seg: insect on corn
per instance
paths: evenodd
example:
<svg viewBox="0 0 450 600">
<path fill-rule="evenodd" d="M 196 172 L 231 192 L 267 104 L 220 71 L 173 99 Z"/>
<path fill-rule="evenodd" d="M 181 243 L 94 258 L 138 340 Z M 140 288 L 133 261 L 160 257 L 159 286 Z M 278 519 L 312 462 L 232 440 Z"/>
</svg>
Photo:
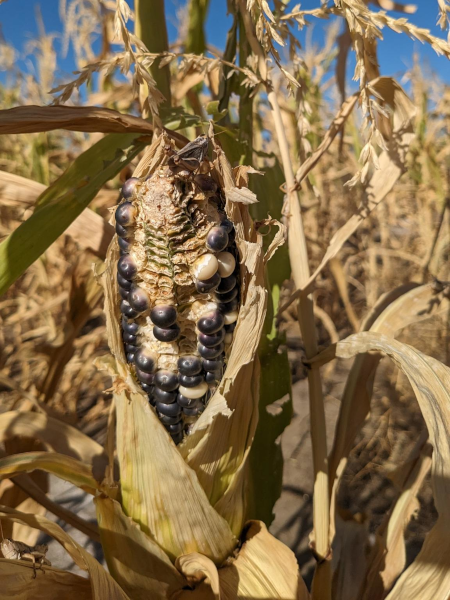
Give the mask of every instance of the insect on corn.
<svg viewBox="0 0 450 600">
<path fill-rule="evenodd" d="M 239 259 L 234 237 L 234 224 L 226 217 L 224 195 L 212 175 L 211 164 L 207 158 L 208 137 L 202 135 L 175 154 L 169 147 L 164 164 L 146 180 L 131 178 L 123 185 L 121 202 L 115 214 L 120 257 L 117 264 L 117 274 L 124 349 L 131 370 L 175 443 L 180 443 L 192 424 L 202 412 L 222 377 L 239 310 Z"/>
</svg>

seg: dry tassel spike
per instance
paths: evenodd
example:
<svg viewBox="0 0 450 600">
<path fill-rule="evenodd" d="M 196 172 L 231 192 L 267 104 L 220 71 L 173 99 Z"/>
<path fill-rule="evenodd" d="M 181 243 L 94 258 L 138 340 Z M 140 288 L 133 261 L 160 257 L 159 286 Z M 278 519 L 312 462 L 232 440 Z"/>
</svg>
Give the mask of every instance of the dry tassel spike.
<svg viewBox="0 0 450 600">
<path fill-rule="evenodd" d="M 226 217 L 224 193 L 212 175 L 212 165 L 207 157 L 208 137 L 200 136 L 176 153 L 168 145 L 166 158 L 162 166 L 147 179 L 130 178 L 122 188 L 122 200 L 115 213 L 117 238 L 120 251 L 117 272 L 123 343 L 130 371 L 147 395 L 159 418 L 177 444 L 181 442 L 205 407 L 222 377 L 239 311 L 239 260 L 233 223 Z"/>
</svg>

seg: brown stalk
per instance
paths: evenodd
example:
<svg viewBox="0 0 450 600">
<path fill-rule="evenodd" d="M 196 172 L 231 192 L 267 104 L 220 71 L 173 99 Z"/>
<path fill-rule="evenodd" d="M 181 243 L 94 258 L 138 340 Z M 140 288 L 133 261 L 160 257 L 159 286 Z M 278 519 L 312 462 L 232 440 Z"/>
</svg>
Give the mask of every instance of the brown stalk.
<svg viewBox="0 0 450 600">
<path fill-rule="evenodd" d="M 313 506 L 314 516 L 313 545 L 318 562 L 313 583 L 312 598 L 324 600 L 331 598 L 331 572 L 329 560 L 329 502 L 328 471 L 325 415 L 320 373 L 318 369 L 308 371 L 312 447 L 313 449 L 314 484 Z M 282 161 L 287 190 L 289 234 L 288 239 L 289 253 L 294 282 L 297 289 L 301 289 L 309 278 L 310 274 L 307 248 L 296 182 L 290 157 L 288 143 L 277 97 L 270 81 L 264 52 L 254 33 L 252 21 L 243 1 L 239 0 L 239 7 L 250 46 L 259 60 L 259 71 L 267 92 Z M 299 298 L 298 307 L 298 318 L 307 358 L 315 356 L 318 350 L 314 320 L 313 301 L 309 295 Z"/>
</svg>

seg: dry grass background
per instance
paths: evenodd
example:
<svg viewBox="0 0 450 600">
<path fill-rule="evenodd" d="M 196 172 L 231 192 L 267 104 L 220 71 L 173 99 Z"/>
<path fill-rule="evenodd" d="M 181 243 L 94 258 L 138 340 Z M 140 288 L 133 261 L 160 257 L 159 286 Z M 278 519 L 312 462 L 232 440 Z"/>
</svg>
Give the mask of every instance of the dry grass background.
<svg viewBox="0 0 450 600">
<path fill-rule="evenodd" d="M 419 56 L 413 70 L 406 75 L 417 112 L 415 124 L 416 138 L 409 153 L 406 173 L 320 275 L 314 292 L 319 348 L 355 332 L 380 295 L 408 282 L 422 283 L 449 279 L 450 239 L 450 88 L 442 82 L 431 83 L 421 72 Z M 91 266 L 98 258 L 69 235 L 64 235 L 0 298 L 0 410 L 43 411 L 75 426 L 104 444 L 110 401 L 110 378 L 94 367 L 94 359 L 107 353 L 102 294 L 94 279 Z M 408 381 L 393 367 L 387 364 L 378 370 L 371 415 L 356 441 L 339 492 L 341 505 L 367 523 L 370 532 L 375 531 L 397 494 L 392 478 L 400 458 L 408 455 L 426 428 Z M 26 218 L 40 189 L 6 174 L 13 174 L 46 185 L 60 175 L 76 156 L 100 138 L 101 134 L 50 131 L 45 133 L 0 136 L 0 238 L 5 237 Z M 317 267 L 334 233 L 349 220 L 362 200 L 361 188 L 345 186 L 358 169 L 358 156 L 363 144 L 356 112 L 351 114 L 344 130 L 303 183 L 301 193 L 305 227 L 312 270 Z M 307 47 L 301 67 L 302 89 L 288 99 L 283 80 L 274 81 L 294 162 L 317 148 L 339 103 L 342 84 L 330 71 L 331 60 L 342 48 L 337 41 L 337 30 L 331 26 L 326 46 L 319 52 Z M 28 46 L 38 60 L 38 76 L 15 72 L 12 57 L 17 50 L 0 43 L 0 57 L 3 67 L 9 70 L 9 84 L 0 88 L 1 108 L 49 102 L 48 90 L 59 83 L 55 78 L 57 61 L 53 48 L 53 38 L 41 26 L 41 35 Z M 79 69 L 88 62 L 107 60 L 112 44 L 112 13 L 106 1 L 99 12 L 97 3 L 73 1 L 67 4 L 66 39 L 74 40 Z M 448 313 L 415 323 L 399 339 L 450 365 Z M 217 93 L 217 71 L 209 71 L 209 92 L 198 89 L 198 69 L 189 61 L 172 81 L 172 97 L 182 99 L 186 109 L 204 117 L 202 106 Z M 103 74 L 93 89 L 88 89 L 85 103 L 126 111 L 137 107 L 135 95 L 122 79 Z M 276 136 L 263 94 L 255 96 L 256 107 L 254 167 L 264 170 L 275 162 L 264 153 L 277 155 Z M 293 303 L 278 317 L 279 330 L 285 334 L 293 382 L 305 379 L 304 348 Z M 410 561 L 436 518 L 430 486 L 426 483 L 421 492 L 418 516 L 408 527 Z M 133 165 L 102 189 L 90 207 L 107 220 L 111 209 L 117 203 L 119 186 L 133 169 Z M 334 401 L 348 371 L 345 364 L 326 367 L 325 397 Z M 95 56 L 91 43 L 93 32 L 101 32 L 103 37 L 102 56 Z M 288 279 L 281 290 L 281 305 L 295 289 Z M 183 31 L 174 50 L 183 46 Z"/>
</svg>

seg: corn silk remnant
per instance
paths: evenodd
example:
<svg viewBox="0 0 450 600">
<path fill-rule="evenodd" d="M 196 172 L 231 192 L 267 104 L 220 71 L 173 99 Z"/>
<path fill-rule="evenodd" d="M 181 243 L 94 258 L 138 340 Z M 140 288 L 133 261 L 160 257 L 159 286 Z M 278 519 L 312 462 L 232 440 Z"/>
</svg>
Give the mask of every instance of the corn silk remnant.
<svg viewBox="0 0 450 600">
<path fill-rule="evenodd" d="M 129 368 L 136 380 L 147 395 L 159 418 L 177 444 L 188 434 L 221 380 L 231 345 L 240 305 L 239 288 L 239 258 L 235 240 L 234 225 L 225 214 L 225 196 L 213 174 L 212 164 L 207 157 L 208 137 L 200 136 L 176 153 L 167 145 L 165 159 L 160 167 L 146 179 L 132 177 L 122 187 L 122 200 L 115 213 L 117 238 L 121 256 L 117 263 L 117 277 L 123 342 Z"/>
</svg>

